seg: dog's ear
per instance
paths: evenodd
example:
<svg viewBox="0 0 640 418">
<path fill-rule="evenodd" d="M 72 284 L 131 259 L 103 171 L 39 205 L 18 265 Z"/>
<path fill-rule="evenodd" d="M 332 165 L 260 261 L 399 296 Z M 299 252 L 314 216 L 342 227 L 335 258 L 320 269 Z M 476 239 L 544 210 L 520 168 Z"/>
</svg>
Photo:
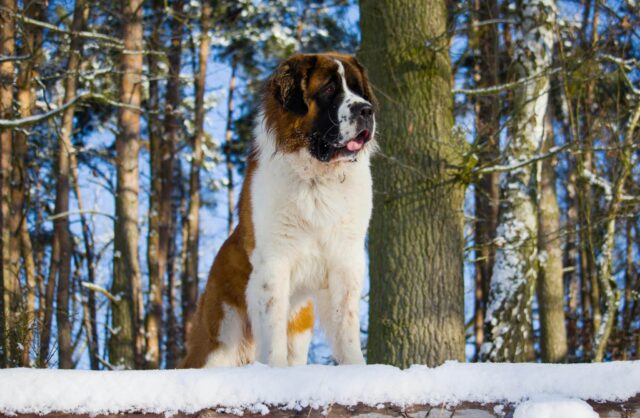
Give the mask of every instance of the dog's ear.
<svg viewBox="0 0 640 418">
<path fill-rule="evenodd" d="M 303 115 L 307 113 L 308 109 L 306 102 L 306 90 L 309 76 L 316 64 L 317 57 L 312 55 L 295 55 L 279 65 L 268 83 L 269 91 L 285 110 L 296 114 Z"/>
</svg>

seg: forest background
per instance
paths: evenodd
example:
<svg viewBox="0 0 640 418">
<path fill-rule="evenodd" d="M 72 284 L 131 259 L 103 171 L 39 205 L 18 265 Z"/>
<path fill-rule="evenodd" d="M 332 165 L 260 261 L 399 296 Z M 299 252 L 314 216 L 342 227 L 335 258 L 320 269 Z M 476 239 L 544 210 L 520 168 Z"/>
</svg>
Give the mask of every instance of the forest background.
<svg viewBox="0 0 640 418">
<path fill-rule="evenodd" d="M 640 358 L 640 221 L 639 154 L 640 84 L 639 5 L 632 1 L 528 1 L 344 0 L 92 1 L 0 0 L 0 112 L 2 219 L 0 365 L 94 369 L 175 367 L 184 352 L 184 338 L 214 255 L 236 221 L 235 207 L 262 83 L 280 61 L 293 53 L 336 50 L 354 53 L 367 67 L 378 99 L 381 151 L 374 160 L 375 210 L 368 242 L 370 268 L 362 298 L 362 343 L 369 361 L 406 366 L 414 363 L 439 364 L 445 360 L 577 362 Z M 310 362 L 331 363 L 330 351 L 319 331 L 311 344 Z"/>
</svg>

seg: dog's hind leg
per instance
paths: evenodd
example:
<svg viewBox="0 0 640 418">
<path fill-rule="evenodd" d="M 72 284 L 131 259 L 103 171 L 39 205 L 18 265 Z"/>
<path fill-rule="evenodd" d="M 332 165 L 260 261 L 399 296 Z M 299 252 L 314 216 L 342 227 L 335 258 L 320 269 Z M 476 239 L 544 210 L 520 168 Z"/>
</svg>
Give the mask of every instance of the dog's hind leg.
<svg viewBox="0 0 640 418">
<path fill-rule="evenodd" d="M 218 343 L 215 349 L 209 353 L 204 367 L 232 367 L 239 366 L 244 364 L 243 357 L 247 357 L 243 353 L 245 342 L 245 331 L 244 333 L 246 318 L 244 320 L 236 308 L 223 302 L 222 306 L 224 314 L 219 327 L 218 339 Z"/>
</svg>

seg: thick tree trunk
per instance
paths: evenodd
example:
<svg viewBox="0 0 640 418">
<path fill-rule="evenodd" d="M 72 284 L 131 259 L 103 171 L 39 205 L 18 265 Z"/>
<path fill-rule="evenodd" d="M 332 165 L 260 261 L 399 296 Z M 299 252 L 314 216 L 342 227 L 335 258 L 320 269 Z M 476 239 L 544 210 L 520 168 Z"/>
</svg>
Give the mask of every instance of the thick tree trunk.
<svg viewBox="0 0 640 418">
<path fill-rule="evenodd" d="M 13 302 L 17 296 L 17 276 L 13 274 L 10 262 L 11 236 L 10 229 L 10 217 L 11 195 L 10 191 L 12 162 L 12 131 L 4 128 L 0 133 L 0 163 L 1 235 L 0 245 L 1 255 L 1 264 L 0 297 L 2 297 L 0 333 L 1 344 L 0 367 L 7 367 L 13 365 L 12 328 L 12 310 Z M 14 62 L 9 59 L 0 63 L 0 118 L 7 119 L 13 119 Z M 4 11 L 0 11 L 0 56 L 15 56 L 15 19 L 11 13 Z M 17 10 L 15 0 L 0 0 L 0 5 L 5 10 L 13 11 Z"/>
<path fill-rule="evenodd" d="M 539 303 L 541 355 L 543 362 L 564 362 L 567 357 L 567 336 L 564 309 L 563 260 L 560 220 L 560 213 L 555 185 L 556 181 L 554 158 L 541 161 L 540 172 L 538 226 L 538 248 L 541 260 L 538 278 L 538 299 Z M 551 124 L 551 116 L 546 116 L 546 133 L 542 150 L 546 153 L 554 142 L 553 128 Z"/>
<path fill-rule="evenodd" d="M 195 132 L 192 144 L 192 154 L 190 176 L 189 202 L 187 218 L 187 252 L 183 283 L 185 307 L 183 313 L 185 333 L 189 332 L 192 317 L 195 311 L 197 301 L 198 281 L 198 269 L 200 190 L 200 173 L 203 157 L 204 125 L 205 110 L 204 104 L 207 64 L 210 40 L 208 34 L 211 16 L 211 7 L 208 2 L 203 2 L 201 21 L 201 32 L 199 48 L 199 63 L 195 86 Z"/>
<path fill-rule="evenodd" d="M 475 239 L 476 255 L 474 328 L 476 351 L 476 360 L 484 341 L 485 325 L 484 316 L 495 255 L 493 244 L 497 227 L 499 200 L 499 172 L 484 175 L 475 186 Z M 496 162 L 499 156 L 500 106 L 499 97 L 495 95 L 481 96 L 475 101 L 478 164 L 482 166 L 490 165 Z M 479 26 L 474 36 L 481 54 L 474 72 L 478 78 L 477 87 L 484 88 L 500 84 L 500 57 L 499 34 L 497 24 Z M 478 21 L 482 22 L 498 18 L 499 12 L 496 0 L 475 0 L 475 8 Z"/>
<path fill-rule="evenodd" d="M 463 188 L 449 168 L 460 164 L 464 148 L 462 140 L 451 134 L 452 122 L 451 70 L 447 45 L 446 6 L 442 0 L 362 0 L 360 4 L 362 36 L 360 56 L 368 68 L 372 83 L 379 90 L 380 107 L 377 116 L 381 154 L 373 165 L 374 187 L 374 212 L 370 232 L 369 247 L 371 279 L 368 359 L 369 363 L 386 363 L 404 367 L 417 363 L 435 366 L 449 359 L 464 360 L 463 274 Z"/>
<path fill-rule="evenodd" d="M 128 53 L 121 56 L 121 69 L 120 102 L 135 107 L 120 107 L 118 117 L 119 131 L 116 140 L 117 189 L 115 204 L 116 208 L 113 282 L 111 291 L 118 299 L 112 306 L 112 328 L 109 338 L 109 351 L 110 363 L 116 367 L 133 368 L 136 364 L 135 339 L 138 319 L 136 306 L 138 301 L 136 289 L 140 289 L 141 276 L 138 255 L 138 213 L 139 173 L 138 162 L 140 123 L 140 113 L 136 108 L 140 106 L 141 96 L 143 35 L 142 20 L 142 0 L 122 1 L 123 32 L 124 46 Z"/>
<path fill-rule="evenodd" d="M 490 341 L 483 346 L 482 354 L 484 358 L 494 361 L 528 361 L 533 359 L 531 305 L 537 278 L 537 240 L 536 181 L 533 165 L 529 164 L 506 173 L 502 183 L 500 215 L 496 241 L 499 246 L 493 271 L 486 319 L 487 325 L 491 329 Z M 529 160 L 539 152 L 544 135 L 544 122 L 548 101 L 549 77 L 543 75 L 519 87 L 514 94 L 514 116 L 505 153 L 508 165 L 517 164 Z M 551 65 L 554 40 L 555 3 L 551 0 L 536 0 L 525 4 L 519 12 L 522 38 L 516 45 L 515 53 L 516 65 L 515 76 L 519 79 L 546 71 Z"/>
</svg>

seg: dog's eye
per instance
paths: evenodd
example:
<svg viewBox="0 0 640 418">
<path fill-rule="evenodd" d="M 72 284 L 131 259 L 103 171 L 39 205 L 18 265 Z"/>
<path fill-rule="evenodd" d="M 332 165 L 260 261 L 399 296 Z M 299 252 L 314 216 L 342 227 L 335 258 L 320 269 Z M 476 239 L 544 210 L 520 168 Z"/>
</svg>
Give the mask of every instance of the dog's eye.
<svg viewBox="0 0 640 418">
<path fill-rule="evenodd" d="M 321 91 L 321 94 L 325 96 L 330 96 L 334 94 L 332 93 L 335 93 L 336 88 L 334 83 L 332 82 L 323 87 Z"/>
</svg>

